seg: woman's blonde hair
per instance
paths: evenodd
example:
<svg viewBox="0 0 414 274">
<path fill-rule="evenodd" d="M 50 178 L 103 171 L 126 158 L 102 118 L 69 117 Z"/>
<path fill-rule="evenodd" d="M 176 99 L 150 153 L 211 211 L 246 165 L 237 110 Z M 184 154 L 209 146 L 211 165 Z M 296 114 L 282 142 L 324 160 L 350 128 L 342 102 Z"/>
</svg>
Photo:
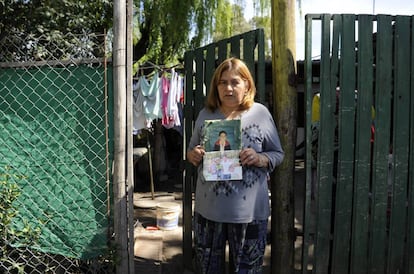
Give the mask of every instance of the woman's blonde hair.
<svg viewBox="0 0 414 274">
<path fill-rule="evenodd" d="M 206 102 L 206 106 L 210 111 L 214 111 L 220 107 L 221 103 L 218 93 L 218 88 L 219 82 L 224 71 L 231 71 L 237 73 L 240 77 L 248 82 L 248 88 L 241 104 L 240 105 L 239 110 L 245 110 L 249 108 L 253 105 L 256 93 L 256 89 L 254 81 L 252 76 L 246 64 L 241 60 L 235 57 L 231 57 L 223 61 L 216 69 L 212 78 L 209 92 L 207 96 Z"/>
</svg>

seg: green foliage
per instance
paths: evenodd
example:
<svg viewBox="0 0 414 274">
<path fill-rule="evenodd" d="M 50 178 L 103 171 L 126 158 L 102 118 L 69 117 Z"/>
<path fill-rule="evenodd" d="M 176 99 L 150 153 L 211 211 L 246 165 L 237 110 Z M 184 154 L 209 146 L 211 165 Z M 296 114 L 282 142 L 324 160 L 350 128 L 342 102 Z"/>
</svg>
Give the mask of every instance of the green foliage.
<svg viewBox="0 0 414 274">
<path fill-rule="evenodd" d="M 4 45 L 0 45 L 0 62 L 34 61 L 56 59 L 61 60 L 79 58 L 104 57 L 104 50 L 95 51 L 97 47 L 103 44 L 104 40 L 102 35 L 97 41 L 88 38 L 70 40 L 67 34 L 76 35 L 82 35 L 87 38 L 91 33 L 96 34 L 102 34 L 112 26 L 112 1 L 106 0 L 82 0 L 78 1 L 70 0 L 62 0 L 58 1 L 50 0 L 0 0 L 0 42 L 5 41 Z"/>
<path fill-rule="evenodd" d="M 218 4 L 224 0 L 210 0 L 206 1 L 200 0 L 182 0 L 178 1 L 174 0 L 137 0 L 134 2 L 136 11 L 134 14 L 134 61 L 141 64 L 147 61 L 157 64 L 168 64 L 177 62 L 178 59 L 183 57 L 185 51 L 199 46 L 207 34 L 211 32 L 211 24 L 214 12 Z"/>
<path fill-rule="evenodd" d="M 1 266 L 0 270 L 5 270 L 9 271 L 13 269 L 19 273 L 23 273 L 25 264 L 17 262 L 9 256 L 12 252 L 13 248 L 12 245 L 18 243 L 21 245 L 25 245 L 29 246 L 35 244 L 38 239 L 39 239 L 41 231 L 39 227 L 35 227 L 24 220 L 24 225 L 21 230 L 17 230 L 13 225 L 13 220 L 18 214 L 18 210 L 15 203 L 21 193 L 20 189 L 15 181 L 25 178 L 22 176 L 10 173 L 10 168 L 6 167 L 4 173 L 0 173 L 0 266 Z"/>
<path fill-rule="evenodd" d="M 174 65 L 182 59 L 185 52 L 203 45 L 207 43 L 229 37 L 259 27 L 270 30 L 270 19 L 260 21 L 267 24 L 259 24 L 259 18 L 270 18 L 270 0 L 253 0 L 253 7 L 247 6 L 245 0 L 183 0 L 134 0 L 133 29 L 133 59 L 136 65 L 149 61 L 155 64 Z M 69 33 L 76 34 L 104 33 L 110 31 L 113 23 L 113 1 L 107 0 L 0 0 L 0 41 L 5 37 L 31 37 L 36 38 L 42 36 L 47 40 L 59 43 L 56 47 L 65 51 L 70 43 L 75 43 L 73 48 L 80 48 L 79 41 L 68 41 L 65 35 Z M 48 57 L 41 48 L 34 51 L 25 49 L 18 52 L 25 55 L 25 59 L 21 58 L 12 61 L 27 60 L 37 60 Z M 244 16 L 244 10 L 254 9 L 254 21 L 247 22 Z M 84 57 L 90 58 L 91 54 L 86 52 L 77 55 L 72 54 L 68 57 Z M 54 58 L 62 59 L 67 57 L 64 53 L 58 56 L 52 54 Z M 93 56 L 103 57 L 102 52 Z M 98 40 L 93 42 L 99 44 Z"/>
<path fill-rule="evenodd" d="M 18 227 L 15 224 L 15 219 L 19 217 L 18 205 L 18 200 L 21 194 L 21 190 L 18 184 L 19 180 L 27 180 L 25 176 L 14 174 L 9 166 L 0 170 L 0 273 L 31 273 L 34 271 L 37 273 L 54 273 L 60 262 L 65 262 L 67 267 L 65 270 L 68 273 L 79 273 L 80 266 L 85 270 L 91 269 L 99 270 L 92 273 L 113 273 L 120 257 L 116 253 L 117 249 L 112 238 L 108 243 L 107 253 L 103 254 L 97 258 L 85 261 L 71 258 L 64 258 L 58 255 L 39 252 L 36 246 L 41 235 L 41 225 L 48 221 L 35 220 L 38 224 L 29 223 L 26 219 L 21 219 L 22 225 Z"/>
<path fill-rule="evenodd" d="M 270 15 L 271 11 L 271 1 L 267 0 L 256 0 L 255 2 L 254 0 L 255 12 L 255 16 L 261 17 L 265 17 Z"/>
<path fill-rule="evenodd" d="M 271 60 L 271 53 L 272 55 L 270 42 L 271 40 L 271 17 L 269 16 L 264 16 L 262 17 L 258 16 L 254 16 L 250 21 L 251 25 L 255 26 L 255 28 L 262 28 L 264 29 L 265 41 L 265 58 L 269 60 Z"/>
<path fill-rule="evenodd" d="M 148 61 L 157 64 L 167 64 L 175 63 L 183 57 L 185 51 L 199 47 L 206 43 L 219 40 L 254 29 L 253 22 L 247 22 L 244 16 L 243 10 L 252 8 L 245 6 L 245 0 L 237 0 L 232 3 L 228 0 L 135 0 L 136 12 L 134 16 L 134 61 L 136 64 L 142 64 Z M 270 0 L 261 0 L 259 1 L 254 1 L 255 14 L 270 17 Z M 266 27 L 270 28 L 270 19 Z"/>
<path fill-rule="evenodd" d="M 213 41 L 217 41 L 224 38 L 230 37 L 233 29 L 232 22 L 239 16 L 233 12 L 231 4 L 227 1 L 222 1 L 224 2 L 219 3 L 218 7 L 216 11 L 215 22 L 214 20 L 215 25 L 215 29 L 213 35 Z"/>
<path fill-rule="evenodd" d="M 68 32 L 77 33 L 102 33 L 111 27 L 112 21 L 112 1 L 106 0 L 80 0 L 76 1 L 70 0 L 62 0 L 58 1 L 50 0 L 0 0 L 0 39 L 9 33 L 24 33 L 38 36 L 45 33 L 58 32 L 64 34 Z"/>
<path fill-rule="evenodd" d="M 229 1 L 224 1 L 227 3 L 223 7 L 218 9 L 215 21 L 215 26 L 213 36 L 213 42 L 215 42 L 239 34 L 249 31 L 253 29 L 253 27 L 250 23 L 246 21 L 243 11 L 243 6 L 236 4 L 230 5 Z"/>
<path fill-rule="evenodd" d="M 0 234 L 2 235 L 2 239 L 8 238 L 10 227 L 12 220 L 17 214 L 17 210 L 13 206 L 14 201 L 17 199 L 20 194 L 20 190 L 16 183 L 11 183 L 10 180 L 13 175 L 7 174 L 0 174 Z"/>
</svg>

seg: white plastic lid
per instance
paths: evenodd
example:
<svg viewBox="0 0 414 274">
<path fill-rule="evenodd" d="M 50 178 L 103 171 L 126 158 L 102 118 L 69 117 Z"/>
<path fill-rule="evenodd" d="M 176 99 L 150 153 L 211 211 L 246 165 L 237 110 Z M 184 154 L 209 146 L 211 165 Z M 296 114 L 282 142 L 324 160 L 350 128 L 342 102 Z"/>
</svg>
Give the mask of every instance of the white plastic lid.
<svg viewBox="0 0 414 274">
<path fill-rule="evenodd" d="M 164 209 L 166 209 L 175 210 L 180 208 L 180 205 L 178 203 L 170 202 L 162 202 L 157 204 L 157 208 Z"/>
</svg>

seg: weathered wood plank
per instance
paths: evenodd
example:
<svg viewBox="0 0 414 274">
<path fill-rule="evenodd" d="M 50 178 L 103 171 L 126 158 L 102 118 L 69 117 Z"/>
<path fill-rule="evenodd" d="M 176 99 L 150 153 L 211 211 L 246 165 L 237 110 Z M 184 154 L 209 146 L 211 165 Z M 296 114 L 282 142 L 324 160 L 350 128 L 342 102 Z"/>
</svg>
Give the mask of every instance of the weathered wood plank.
<svg viewBox="0 0 414 274">
<path fill-rule="evenodd" d="M 240 58 L 240 38 L 236 36 L 230 38 L 231 52 L 231 56 L 235 57 Z"/>
<path fill-rule="evenodd" d="M 334 230 L 332 260 L 332 273 L 348 273 L 349 259 L 351 222 L 352 200 L 348 197 L 352 197 L 353 183 L 354 145 L 355 119 L 355 93 L 356 83 L 355 54 L 355 15 L 342 15 L 341 42 L 340 75 L 340 80 L 338 122 L 338 170 L 334 193 L 335 200 L 333 202 L 335 215 L 334 216 Z"/>
<path fill-rule="evenodd" d="M 204 74 L 200 74 L 197 79 L 197 81 L 199 81 L 198 79 L 203 79 L 202 82 L 204 82 L 205 88 L 205 95 L 207 96 L 208 93 L 210 89 L 211 80 L 215 70 L 217 66 L 216 57 L 217 59 L 216 53 L 216 49 L 215 44 L 211 44 L 206 47 L 206 53 L 205 60 L 203 60 L 205 64 L 205 66 L 204 71 L 203 69 Z M 203 100 L 204 102 L 204 97 Z"/>
<path fill-rule="evenodd" d="M 265 93 L 266 95 L 265 84 L 266 80 L 265 79 L 266 74 L 265 67 L 265 42 L 264 31 L 263 29 L 259 29 L 255 32 L 256 38 L 255 36 L 255 40 L 257 44 L 257 60 L 255 70 L 255 77 L 257 93 L 257 101 L 262 103 L 264 104 L 269 103 L 266 100 Z"/>
<path fill-rule="evenodd" d="M 353 220 L 351 244 L 350 273 L 367 273 L 368 267 L 367 259 L 368 249 L 368 239 L 369 199 L 370 178 L 371 166 L 371 136 L 373 96 L 373 72 L 374 68 L 373 47 L 373 16 L 367 15 L 360 15 L 358 18 L 358 76 L 356 125 L 355 156 L 355 168 L 353 208 Z"/>
<path fill-rule="evenodd" d="M 414 260 L 409 258 L 414 258 L 414 150 L 413 146 L 414 142 L 414 120 L 413 116 L 414 110 L 414 98 L 413 94 L 414 90 L 414 53 L 413 49 L 414 41 L 414 27 L 412 27 L 410 32 L 411 36 L 410 42 L 411 48 L 411 54 L 410 63 L 409 67 L 411 71 L 410 82 L 410 95 L 411 93 L 410 102 L 410 157 L 410 170 L 408 182 L 409 186 L 408 195 L 408 218 L 407 241 L 407 259 L 405 265 L 406 265 L 407 273 L 414 273 Z M 411 18 L 411 26 L 413 25 L 414 19 L 414 15 Z"/>
<path fill-rule="evenodd" d="M 192 256 L 193 258 L 192 249 L 192 189 L 193 179 L 195 175 L 195 170 L 190 162 L 185 161 L 185 176 L 183 176 L 183 249 L 183 263 L 185 269 L 192 269 Z M 184 117 L 186 117 L 184 125 L 184 132 L 186 143 L 190 139 L 193 128 L 193 121 L 195 120 L 194 105 L 194 77 L 193 64 L 195 56 L 193 51 L 185 53 L 184 67 L 186 72 L 184 106 Z M 184 159 L 186 154 L 184 152 Z"/>
<path fill-rule="evenodd" d="M 248 32 L 242 35 L 243 39 L 243 61 L 245 62 L 249 69 L 253 77 L 254 80 L 256 76 L 255 65 L 255 50 L 256 46 L 255 39 L 255 33 L 253 32 Z"/>
<path fill-rule="evenodd" d="M 409 127 L 410 119 L 406 119 L 410 116 L 410 70 L 408 69 L 410 64 L 410 18 L 405 16 L 397 16 L 395 20 L 394 29 L 394 66 L 393 117 L 392 138 L 393 142 L 392 149 L 392 171 L 389 176 L 393 184 L 388 186 L 391 199 L 391 207 L 390 226 L 388 252 L 388 267 L 387 273 L 394 273 L 403 272 L 403 265 L 406 229 L 407 197 L 408 163 L 409 149 L 410 145 L 409 140 Z"/>
<path fill-rule="evenodd" d="M 372 234 L 369 261 L 370 265 L 369 269 L 370 273 L 385 273 L 386 269 L 387 217 L 388 185 L 388 158 L 390 146 L 390 128 L 392 85 L 392 39 L 391 16 L 383 15 L 377 17 L 376 56 L 375 89 L 375 111 L 376 109 L 375 123 L 376 129 L 374 147 L 373 175 L 372 198 L 371 214 Z"/>
<path fill-rule="evenodd" d="M 330 14 L 323 14 L 321 20 L 322 28 L 320 80 L 320 94 L 322 108 L 320 110 L 320 124 L 318 153 L 317 170 L 318 191 L 316 195 L 317 207 L 317 227 L 315 243 L 315 273 L 323 274 L 328 272 L 330 259 L 331 225 L 332 203 L 332 191 L 334 156 L 334 139 L 336 122 L 334 117 L 336 96 L 335 88 L 332 91 L 330 73 L 331 69 L 330 58 Z"/>
<path fill-rule="evenodd" d="M 229 44 L 228 43 L 228 39 L 224 39 L 217 42 L 217 44 L 218 58 L 217 63 L 221 63 L 224 60 L 229 56 L 228 52 L 228 48 Z"/>
<path fill-rule="evenodd" d="M 305 168 L 306 172 L 304 205 L 303 212 L 303 239 L 301 253 L 302 262 L 301 263 L 302 274 L 307 274 L 308 270 L 308 264 L 311 262 L 309 257 L 311 242 L 311 234 L 314 229 L 311 225 L 314 218 L 315 218 L 311 211 L 312 178 L 312 131 L 311 127 L 312 115 L 312 102 L 314 91 L 313 93 L 312 81 L 313 77 L 312 70 L 312 23 L 314 19 L 311 15 L 306 15 L 305 30 L 305 66 L 304 70 L 305 76 L 305 94 L 306 98 L 305 103 L 305 113 L 306 117 L 305 121 L 305 139 L 306 137 Z"/>
</svg>

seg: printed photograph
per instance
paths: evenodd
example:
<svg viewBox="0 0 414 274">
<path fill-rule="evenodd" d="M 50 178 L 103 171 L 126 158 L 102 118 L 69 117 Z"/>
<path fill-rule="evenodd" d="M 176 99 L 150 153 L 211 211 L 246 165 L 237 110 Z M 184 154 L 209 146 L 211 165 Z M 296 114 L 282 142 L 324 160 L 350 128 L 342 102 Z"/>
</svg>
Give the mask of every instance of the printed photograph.
<svg viewBox="0 0 414 274">
<path fill-rule="evenodd" d="M 205 180 L 210 181 L 233 180 L 242 180 L 242 168 L 239 159 L 239 154 L 242 146 L 241 141 L 241 125 L 240 120 L 206 120 L 204 126 L 204 145 L 206 153 L 205 153 L 203 161 L 203 173 Z"/>
</svg>

